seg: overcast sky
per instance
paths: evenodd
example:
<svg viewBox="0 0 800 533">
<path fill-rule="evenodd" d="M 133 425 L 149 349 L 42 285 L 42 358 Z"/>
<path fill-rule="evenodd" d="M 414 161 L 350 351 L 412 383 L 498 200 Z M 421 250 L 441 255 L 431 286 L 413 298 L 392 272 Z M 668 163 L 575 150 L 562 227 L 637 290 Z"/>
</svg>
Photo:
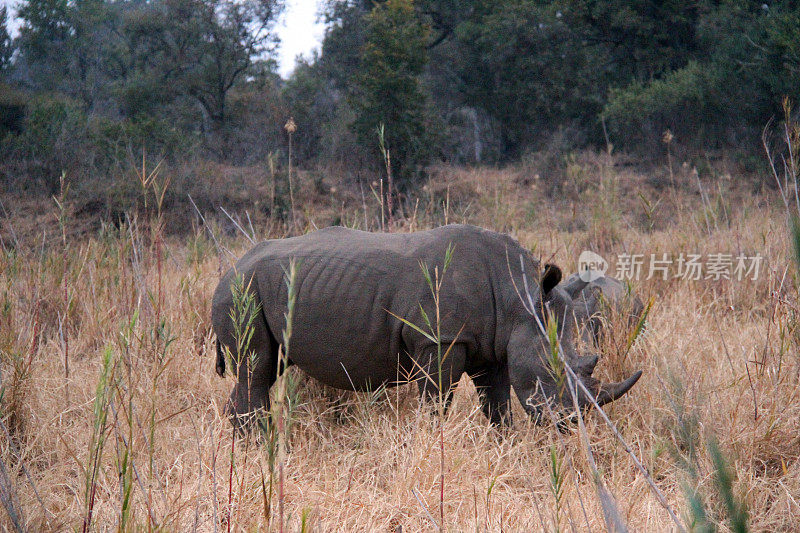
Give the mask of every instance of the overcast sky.
<svg viewBox="0 0 800 533">
<path fill-rule="evenodd" d="M 285 10 L 277 27 L 281 42 L 278 52 L 279 72 L 285 78 L 292 72 L 297 55 L 308 57 L 313 50 L 319 47 L 324 31 L 324 26 L 319 20 L 318 12 L 320 0 L 285 0 Z M 14 35 L 19 24 L 14 17 L 15 11 L 14 7 L 18 4 L 18 0 L 0 0 L 0 5 L 5 5 L 9 7 L 10 27 Z"/>
<path fill-rule="evenodd" d="M 278 58 L 280 67 L 278 72 L 286 78 L 293 68 L 297 55 L 308 56 L 313 50 L 318 48 L 324 34 L 324 24 L 319 19 L 318 12 L 320 0 L 286 0 L 286 6 L 282 22 L 278 27 L 278 31 L 281 41 Z"/>
</svg>

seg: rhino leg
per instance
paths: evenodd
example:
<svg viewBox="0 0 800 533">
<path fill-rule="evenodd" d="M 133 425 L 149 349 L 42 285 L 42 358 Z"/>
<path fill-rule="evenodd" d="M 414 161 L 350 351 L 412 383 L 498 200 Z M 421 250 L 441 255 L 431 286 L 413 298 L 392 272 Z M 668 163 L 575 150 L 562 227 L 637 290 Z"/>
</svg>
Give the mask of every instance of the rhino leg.
<svg viewBox="0 0 800 533">
<path fill-rule="evenodd" d="M 416 351 L 417 355 L 415 359 L 419 370 L 416 377 L 422 400 L 429 402 L 437 401 L 439 397 L 439 383 L 441 382 L 444 394 L 445 412 L 451 403 L 453 389 L 458 382 L 465 369 L 466 349 L 463 344 L 455 344 L 447 355 L 442 364 L 442 375 L 439 381 L 437 345 L 427 345 Z M 443 355 L 447 350 L 447 346 L 442 346 Z"/>
<path fill-rule="evenodd" d="M 478 391 L 482 410 L 492 425 L 501 425 L 512 426 L 510 383 L 507 368 L 503 367 L 487 367 L 470 375 Z"/>
<path fill-rule="evenodd" d="M 226 412 L 232 419 L 234 426 L 239 427 L 248 425 L 252 422 L 251 418 L 260 410 L 270 410 L 269 391 L 277 377 L 278 349 L 278 342 L 268 329 L 265 319 L 262 314 L 253 322 L 254 333 L 247 353 L 252 353 L 256 356 L 248 362 L 245 356 L 238 366 L 234 361 L 232 371 L 236 372 L 236 382 L 226 407 Z M 219 341 L 233 352 L 236 346 L 235 339 L 224 335 Z"/>
</svg>

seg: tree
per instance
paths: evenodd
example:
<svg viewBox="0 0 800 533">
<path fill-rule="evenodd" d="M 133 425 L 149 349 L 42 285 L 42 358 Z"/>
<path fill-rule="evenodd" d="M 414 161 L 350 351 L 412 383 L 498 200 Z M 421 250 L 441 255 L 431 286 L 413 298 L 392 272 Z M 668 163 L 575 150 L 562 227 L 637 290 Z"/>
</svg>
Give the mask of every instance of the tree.
<svg viewBox="0 0 800 533">
<path fill-rule="evenodd" d="M 113 116 L 115 109 L 130 117 L 152 113 L 182 97 L 190 98 L 199 104 L 211 132 L 223 132 L 229 117 L 227 108 L 229 93 L 254 65 L 254 59 L 271 57 L 276 40 L 271 28 L 283 5 L 281 0 L 155 0 L 151 2 L 113 2 L 105 0 L 25 0 L 20 9 L 23 24 L 20 36 L 21 51 L 30 83 L 37 89 L 61 91 L 82 101 L 87 111 L 102 110 Z"/>
<path fill-rule="evenodd" d="M 296 161 L 302 162 L 315 158 L 320 159 L 321 152 L 332 148 L 322 141 L 327 128 L 335 122 L 335 114 L 340 100 L 332 86 L 333 82 L 323 74 L 319 61 L 313 62 L 302 60 L 296 64 L 291 77 L 286 81 L 282 90 L 283 99 L 287 106 L 289 115 L 293 117 L 299 129 L 299 133 L 295 138 L 293 152 Z M 340 137 L 342 132 L 336 132 Z"/>
<path fill-rule="evenodd" d="M 456 31 L 460 51 L 458 68 L 462 92 L 466 104 L 486 111 L 499 124 L 504 152 L 507 157 L 516 157 L 527 147 L 559 127 L 573 122 L 590 123 L 600 109 L 604 89 L 593 86 L 593 66 L 575 40 L 570 28 L 565 25 L 559 13 L 537 3 L 516 0 L 483 3 L 471 18 L 460 24 Z"/>
<path fill-rule="evenodd" d="M 327 26 L 322 44 L 320 57 L 317 62 L 320 68 L 319 74 L 327 78 L 340 94 L 345 95 L 351 93 L 351 82 L 360 69 L 361 57 L 365 41 L 366 25 L 365 18 L 375 4 L 370 1 L 330 0 L 327 5 L 324 15 Z"/>
<path fill-rule="evenodd" d="M 6 5 L 5 6 L 0 7 L 0 74 L 10 68 L 14 50 L 13 43 L 7 28 L 8 20 Z"/>
<path fill-rule="evenodd" d="M 607 79 L 609 85 L 626 85 L 632 81 L 646 82 L 683 67 L 701 52 L 696 33 L 699 20 L 705 7 L 710 8 L 713 1 L 685 2 L 670 0 L 557 0 L 551 3 L 553 9 L 562 16 L 565 24 L 569 26 L 579 44 L 595 62 L 599 74 Z"/>
<path fill-rule="evenodd" d="M 26 0 L 20 6 L 18 13 L 23 22 L 20 29 L 19 42 L 20 52 L 27 80 L 37 88 L 52 90 L 59 80 L 69 75 L 68 70 L 69 59 L 66 48 L 72 29 L 70 17 L 70 10 L 67 0 Z"/>
<path fill-rule="evenodd" d="M 629 145 L 654 145 L 667 128 L 683 141 L 701 146 L 758 146 L 763 125 L 772 117 L 780 114 L 783 96 L 796 96 L 800 72 L 800 9 L 794 1 L 774 2 L 769 5 L 741 0 L 726 0 L 707 12 L 697 22 L 698 59 L 653 79 L 637 81 L 612 90 L 604 112 L 617 138 Z"/>
<path fill-rule="evenodd" d="M 80 100 L 87 111 L 92 111 L 95 106 L 105 107 L 112 96 L 110 90 L 114 81 L 119 78 L 124 58 L 119 56 L 125 53 L 118 30 L 120 11 L 124 4 L 101 0 L 27 0 L 20 6 L 19 15 L 23 21 L 19 38 L 21 57 L 27 82 L 36 90 L 60 91 Z"/>
<path fill-rule="evenodd" d="M 130 68 L 121 98 L 129 113 L 152 113 L 154 105 L 162 106 L 179 99 L 189 99 L 198 105 L 202 115 L 199 125 L 212 142 L 207 144 L 218 149 L 218 139 L 223 141 L 222 147 L 216 151 L 222 156 L 227 152 L 225 145 L 230 133 L 231 112 L 229 108 L 230 92 L 240 83 L 244 83 L 248 75 L 261 78 L 265 66 L 274 68 L 272 57 L 277 40 L 272 30 L 274 23 L 283 6 L 282 0 L 162 0 L 157 3 L 144 5 L 141 12 L 126 19 L 124 32 L 131 55 Z"/>
<path fill-rule="evenodd" d="M 400 188 L 407 186 L 428 160 L 431 152 L 425 114 L 426 99 L 420 79 L 427 60 L 426 47 L 429 31 L 417 18 L 411 0 L 389 0 L 374 8 L 364 19 L 366 26 L 365 39 L 359 72 L 355 79 L 355 90 L 351 100 L 356 116 L 353 127 L 361 146 L 365 149 L 372 161 L 379 162 L 381 155 L 378 145 L 378 128 L 383 124 L 385 146 L 389 150 Z"/>
<path fill-rule="evenodd" d="M 276 41 L 275 35 L 270 31 L 282 5 L 278 0 L 252 0 L 241 2 L 233 0 L 215 0 L 205 1 L 189 0 L 194 6 L 195 19 L 191 22 L 197 26 L 188 28 L 190 32 L 199 34 L 193 42 L 188 55 L 189 62 L 182 77 L 187 93 L 198 101 L 210 119 L 215 130 L 222 130 L 227 118 L 227 98 L 229 92 L 251 67 L 254 58 L 262 54 L 272 54 Z"/>
<path fill-rule="evenodd" d="M 720 72 L 715 96 L 736 111 L 733 115 L 757 126 L 759 134 L 767 120 L 775 114 L 780 114 L 783 96 L 797 98 L 800 79 L 800 5 L 788 0 L 773 2 L 769 5 L 738 0 L 725 0 L 704 25 L 703 37 L 710 51 L 710 61 Z"/>
</svg>

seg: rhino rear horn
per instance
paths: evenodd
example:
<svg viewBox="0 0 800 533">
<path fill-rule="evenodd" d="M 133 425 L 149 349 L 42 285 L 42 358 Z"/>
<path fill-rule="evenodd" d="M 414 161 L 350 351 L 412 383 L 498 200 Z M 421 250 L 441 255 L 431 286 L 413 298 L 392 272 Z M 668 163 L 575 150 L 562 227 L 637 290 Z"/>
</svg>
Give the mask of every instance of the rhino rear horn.
<svg viewBox="0 0 800 533">
<path fill-rule="evenodd" d="M 564 289 L 573 300 L 582 292 L 589 282 L 583 280 L 579 277 L 576 276 L 575 278 L 564 286 Z"/>
<path fill-rule="evenodd" d="M 600 385 L 601 386 L 596 398 L 598 405 L 602 406 L 603 405 L 618 399 L 628 392 L 632 388 L 642 375 L 642 371 L 639 370 L 625 380 L 620 382 Z"/>
<path fill-rule="evenodd" d="M 575 365 L 575 370 L 580 371 L 588 375 L 592 374 L 599 360 L 599 356 L 596 354 L 580 357 Z"/>
</svg>

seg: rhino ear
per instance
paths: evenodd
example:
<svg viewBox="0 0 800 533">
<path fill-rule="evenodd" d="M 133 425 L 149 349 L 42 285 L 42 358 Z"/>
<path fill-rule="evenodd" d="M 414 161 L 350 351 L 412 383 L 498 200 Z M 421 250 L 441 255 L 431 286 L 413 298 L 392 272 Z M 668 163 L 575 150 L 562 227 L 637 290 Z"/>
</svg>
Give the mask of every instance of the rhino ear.
<svg viewBox="0 0 800 533">
<path fill-rule="evenodd" d="M 562 272 L 560 268 L 552 264 L 546 264 L 541 279 L 541 284 L 542 294 L 545 296 L 549 294 L 551 290 L 559 284 L 562 278 Z"/>
</svg>

